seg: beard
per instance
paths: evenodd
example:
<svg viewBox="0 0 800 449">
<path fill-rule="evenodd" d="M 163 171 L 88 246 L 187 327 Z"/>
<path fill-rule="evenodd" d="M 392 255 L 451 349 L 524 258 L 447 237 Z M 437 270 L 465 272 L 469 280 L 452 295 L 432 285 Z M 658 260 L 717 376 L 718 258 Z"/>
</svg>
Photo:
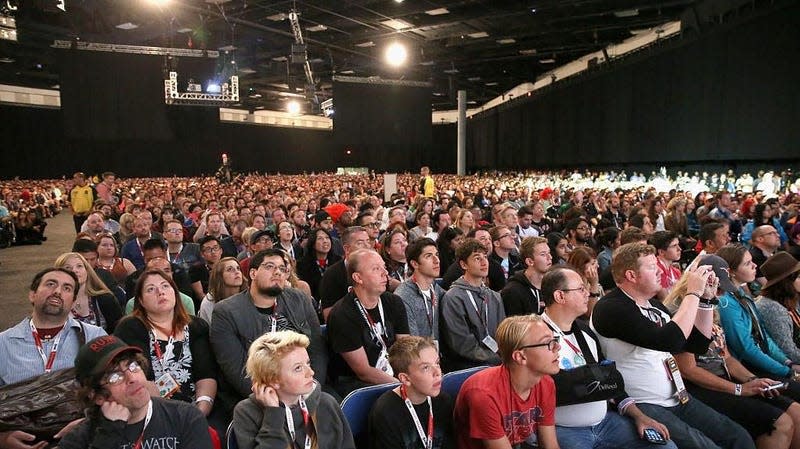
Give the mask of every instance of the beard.
<svg viewBox="0 0 800 449">
<path fill-rule="evenodd" d="M 283 288 L 279 286 L 273 286 L 265 287 L 256 286 L 257 292 L 261 295 L 272 297 L 277 297 L 283 292 Z"/>
</svg>

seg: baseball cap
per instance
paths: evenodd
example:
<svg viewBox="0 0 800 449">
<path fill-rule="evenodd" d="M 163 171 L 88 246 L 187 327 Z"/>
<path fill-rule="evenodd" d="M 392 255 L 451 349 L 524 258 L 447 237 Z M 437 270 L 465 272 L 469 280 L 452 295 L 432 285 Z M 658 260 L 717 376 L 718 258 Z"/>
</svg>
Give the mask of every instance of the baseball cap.
<svg viewBox="0 0 800 449">
<path fill-rule="evenodd" d="M 76 379 L 81 383 L 93 376 L 104 373 L 112 361 L 118 356 L 127 352 L 136 353 L 142 353 L 141 349 L 137 347 L 128 345 L 123 341 L 117 337 L 112 335 L 107 335 L 93 339 L 82 346 L 79 350 L 75 360 L 76 375 Z"/>
<path fill-rule="evenodd" d="M 326 211 L 324 210 L 320 210 L 316 212 L 315 218 L 315 222 L 318 224 L 326 220 L 332 219 L 331 218 L 330 214 Z"/>
<path fill-rule="evenodd" d="M 273 231 L 266 229 L 264 230 L 260 230 L 252 234 L 251 238 L 250 239 L 250 243 L 251 245 L 256 243 L 261 236 L 266 236 L 270 238 L 270 240 L 274 240 L 275 239 L 275 235 Z"/>
<path fill-rule="evenodd" d="M 726 292 L 735 292 L 739 290 L 730 279 L 728 262 L 716 255 L 706 255 L 700 260 L 699 265 L 708 265 L 712 267 L 716 276 L 719 280 L 719 287 Z"/>
</svg>

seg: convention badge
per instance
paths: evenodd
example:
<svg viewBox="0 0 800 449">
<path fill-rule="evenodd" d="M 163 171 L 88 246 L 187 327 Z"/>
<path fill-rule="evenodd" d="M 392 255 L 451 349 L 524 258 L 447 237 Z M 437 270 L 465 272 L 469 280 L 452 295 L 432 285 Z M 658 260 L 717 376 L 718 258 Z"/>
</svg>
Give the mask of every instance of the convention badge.
<svg viewBox="0 0 800 449">
<path fill-rule="evenodd" d="M 155 383 L 158 390 L 160 396 L 164 398 L 169 398 L 173 394 L 180 389 L 180 386 L 175 380 L 169 373 L 166 372 L 156 380 Z"/>
<path fill-rule="evenodd" d="M 499 348 L 498 347 L 497 342 L 490 336 L 492 335 L 487 335 L 482 341 L 483 344 L 492 351 L 492 352 L 497 353 Z"/>
<path fill-rule="evenodd" d="M 682 378 L 676 361 L 673 356 L 670 356 L 664 360 L 664 363 L 670 378 L 677 391 L 676 396 L 683 405 L 688 402 L 689 396 Z"/>
<path fill-rule="evenodd" d="M 391 376 L 394 376 L 393 370 L 390 364 L 388 359 L 388 355 L 385 350 L 382 350 L 376 362 L 376 368 L 382 371 Z"/>
</svg>

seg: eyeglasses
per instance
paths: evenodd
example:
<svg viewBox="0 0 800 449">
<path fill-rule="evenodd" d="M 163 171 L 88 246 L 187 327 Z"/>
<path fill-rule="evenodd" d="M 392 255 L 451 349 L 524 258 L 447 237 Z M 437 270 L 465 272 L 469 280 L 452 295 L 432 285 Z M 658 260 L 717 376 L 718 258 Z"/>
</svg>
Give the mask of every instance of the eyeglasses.
<svg viewBox="0 0 800 449">
<path fill-rule="evenodd" d="M 203 248 L 203 252 L 211 253 L 214 252 L 218 252 L 222 251 L 222 248 L 220 246 L 217 246 L 213 247 L 207 247 Z"/>
<path fill-rule="evenodd" d="M 375 222 L 372 223 L 366 224 L 363 226 L 373 228 L 379 228 L 381 223 Z"/>
<path fill-rule="evenodd" d="M 513 234 L 509 233 L 507 234 L 505 234 L 498 237 L 498 240 L 509 237 L 513 237 Z"/>
<path fill-rule="evenodd" d="M 560 336 L 554 336 L 551 340 L 545 343 L 535 344 L 529 345 L 525 345 L 517 348 L 517 350 L 523 350 L 531 348 L 542 347 L 547 347 L 548 351 L 554 352 L 558 349 L 560 349 Z"/>
<path fill-rule="evenodd" d="M 585 286 L 586 285 L 581 285 L 581 286 L 574 288 L 556 289 L 563 292 L 567 292 L 576 291 L 586 292 L 587 290 Z"/>
<path fill-rule="evenodd" d="M 288 273 L 288 269 L 286 265 L 277 265 L 270 263 L 263 263 L 258 267 L 263 269 L 268 272 L 274 272 L 276 269 L 279 273 L 283 274 L 287 274 Z"/>
<path fill-rule="evenodd" d="M 141 371 L 141 366 L 135 361 L 131 361 L 124 369 L 111 372 L 106 374 L 104 383 L 110 385 L 117 385 L 121 383 L 125 380 L 125 376 L 126 372 L 132 373 L 136 373 Z"/>
<path fill-rule="evenodd" d="M 181 234 L 183 233 L 182 229 L 168 229 L 164 232 L 168 233 L 177 234 Z"/>
</svg>

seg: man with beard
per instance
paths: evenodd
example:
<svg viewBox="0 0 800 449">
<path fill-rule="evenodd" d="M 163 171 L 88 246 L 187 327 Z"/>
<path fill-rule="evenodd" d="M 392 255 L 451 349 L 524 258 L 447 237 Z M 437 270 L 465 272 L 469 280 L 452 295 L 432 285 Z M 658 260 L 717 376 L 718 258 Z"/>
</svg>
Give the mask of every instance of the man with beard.
<svg viewBox="0 0 800 449">
<path fill-rule="evenodd" d="M 591 246 L 591 228 L 589 222 L 583 216 L 570 220 L 565 226 L 564 231 L 568 241 L 568 244 L 573 248 L 580 246 Z"/>
<path fill-rule="evenodd" d="M 139 215 L 134 219 L 133 226 L 133 237 L 127 242 L 123 244 L 120 253 L 120 257 L 130 260 L 138 270 L 143 268 L 145 264 L 143 249 L 144 243 L 152 238 L 151 226 L 152 222 L 145 216 Z"/>
<path fill-rule="evenodd" d="M 82 342 L 106 334 L 102 328 L 87 324 L 81 324 L 71 316 L 71 310 L 79 285 L 76 275 L 62 268 L 47 268 L 34 276 L 28 297 L 33 306 L 31 316 L 24 319 L 17 325 L 0 333 L 0 386 L 17 383 L 51 371 L 71 368 Z M 12 430 L 0 433 L 0 448 L 44 447 L 44 442 L 36 442 L 34 435 L 19 431 Z"/>
<path fill-rule="evenodd" d="M 252 258 L 249 273 L 251 281 L 249 289 L 215 304 L 210 332 L 211 344 L 221 371 L 219 398 L 228 411 L 251 393 L 252 384 L 242 368 L 245 364 L 250 344 L 266 332 L 289 330 L 304 334 L 310 339 L 308 351 L 315 377 L 321 385 L 326 381 L 327 353 L 321 335 L 319 322 L 310 298 L 297 289 L 284 289 L 290 268 L 288 257 L 282 250 L 271 248 L 256 253 Z"/>
</svg>

